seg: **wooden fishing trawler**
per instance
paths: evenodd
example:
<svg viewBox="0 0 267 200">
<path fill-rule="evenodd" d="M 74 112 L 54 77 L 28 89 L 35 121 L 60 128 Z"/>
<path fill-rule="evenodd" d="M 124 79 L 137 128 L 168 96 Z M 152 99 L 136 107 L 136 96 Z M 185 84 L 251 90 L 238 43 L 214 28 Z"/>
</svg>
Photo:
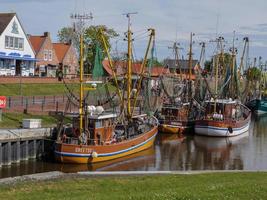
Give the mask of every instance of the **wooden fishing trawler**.
<svg viewBox="0 0 267 200">
<path fill-rule="evenodd" d="M 218 55 L 215 56 L 215 93 L 210 95 L 216 97 L 204 102 L 203 106 L 204 110 L 195 124 L 195 133 L 199 135 L 214 136 L 220 136 L 224 137 L 233 136 L 239 135 L 248 131 L 251 119 L 251 111 L 236 98 L 234 101 L 232 98 L 225 98 L 228 97 L 238 97 L 239 91 L 236 64 L 235 57 L 236 50 L 233 43 L 232 54 L 232 63 L 231 67 L 228 67 L 226 75 L 225 80 L 221 89 L 221 94 L 218 93 L 218 78 L 219 58 L 223 58 L 221 57 L 224 56 L 223 51 Z M 219 37 L 217 41 L 219 46 L 223 49 L 223 44 L 222 46 L 223 38 Z M 222 96 L 222 99 L 217 97 Z"/>
<path fill-rule="evenodd" d="M 177 52 L 179 48 L 175 42 L 173 47 L 175 55 L 175 65 L 179 67 L 179 83 L 175 87 L 179 86 L 179 91 L 175 91 L 176 96 L 172 96 L 168 94 L 163 83 L 162 82 L 162 86 L 164 90 L 167 95 L 167 101 L 163 103 L 160 114 L 159 119 L 159 130 L 164 133 L 181 134 L 188 132 L 193 131 L 194 124 L 195 120 L 194 112 L 194 108 L 192 105 L 192 89 L 193 91 L 192 80 L 192 38 L 193 34 L 191 32 L 190 39 L 189 60 L 188 64 L 189 72 L 189 76 L 184 78 L 182 72 L 181 67 L 178 63 L 178 52 Z M 177 90 L 177 87 L 172 89 Z"/>
<path fill-rule="evenodd" d="M 80 34 L 80 40 L 81 44 L 80 53 L 80 89 L 79 114 L 75 114 L 71 116 L 72 120 L 72 124 L 68 127 L 67 126 L 59 128 L 56 142 L 55 143 L 55 156 L 57 161 L 64 163 L 93 163 L 111 160 L 142 151 L 152 146 L 158 131 L 158 122 L 156 118 L 145 114 L 135 116 L 133 112 L 136 99 L 140 91 L 141 85 L 139 81 L 138 86 L 134 94 L 131 87 L 131 71 L 132 53 L 131 51 L 132 33 L 130 29 L 130 14 L 126 14 L 129 20 L 128 32 L 127 36 L 128 42 L 128 57 L 127 86 L 127 101 L 123 98 L 124 96 L 119 88 L 118 82 L 103 34 L 101 35 L 113 74 L 113 78 L 117 89 L 117 93 L 119 98 L 121 111 L 119 112 L 112 112 L 104 111 L 103 107 L 99 106 L 95 107 L 86 105 L 83 93 L 84 90 L 93 90 L 96 86 L 94 82 L 91 83 L 93 87 L 89 88 L 83 86 L 83 34 Z M 153 28 L 151 29 L 150 40 L 149 39 L 148 50 L 150 46 L 151 38 L 155 36 Z M 142 64 L 142 72 L 144 72 L 146 61 L 146 56 Z M 127 106 L 124 106 L 125 102 L 127 102 Z M 142 81 L 142 77 L 138 80 Z M 131 102 L 134 102 L 132 107 Z"/>
<path fill-rule="evenodd" d="M 159 120 L 160 126 L 159 124 L 159 129 L 160 131 L 165 133 L 180 134 L 193 130 L 194 123 L 195 123 L 194 119 L 190 120 L 189 115 L 190 107 L 190 103 L 184 103 L 178 104 L 168 103 L 170 104 L 165 103 L 162 107 L 161 112 L 161 116 Z"/>
<path fill-rule="evenodd" d="M 217 99 L 215 100 L 211 99 L 210 101 L 206 101 L 204 107 L 205 107 L 205 111 L 203 119 L 197 120 L 195 124 L 195 133 L 199 135 L 214 136 L 224 136 L 222 137 L 230 136 L 234 136 L 239 135 L 247 131 L 248 131 L 251 119 L 251 111 L 244 105 L 240 101 L 236 100 L 228 99 Z"/>
</svg>

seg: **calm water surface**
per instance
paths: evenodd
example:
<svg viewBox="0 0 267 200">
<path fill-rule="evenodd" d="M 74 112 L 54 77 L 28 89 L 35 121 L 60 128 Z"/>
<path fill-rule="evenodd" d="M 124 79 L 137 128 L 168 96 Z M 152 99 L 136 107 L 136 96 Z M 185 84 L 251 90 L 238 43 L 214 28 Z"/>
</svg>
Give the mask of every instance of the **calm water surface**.
<svg viewBox="0 0 267 200">
<path fill-rule="evenodd" d="M 218 138 L 199 136 L 187 136 L 183 139 L 175 135 L 158 134 L 154 147 L 144 151 L 124 158 L 92 165 L 82 165 L 62 164 L 50 162 L 38 161 L 30 161 L 8 167 L 4 167 L 0 168 L 0 177 L 7 177 L 58 170 L 57 171 L 69 172 L 86 171 L 91 170 L 104 171 L 147 170 L 206 170 L 267 170 L 267 116 L 255 118 L 251 121 L 250 131 L 239 136 L 227 138 Z"/>
</svg>

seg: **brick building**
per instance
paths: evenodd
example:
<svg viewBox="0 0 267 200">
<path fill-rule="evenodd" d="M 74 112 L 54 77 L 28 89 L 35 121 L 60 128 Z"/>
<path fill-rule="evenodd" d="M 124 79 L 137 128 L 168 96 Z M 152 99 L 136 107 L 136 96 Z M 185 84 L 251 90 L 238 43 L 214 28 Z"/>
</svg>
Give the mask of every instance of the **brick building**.
<svg viewBox="0 0 267 200">
<path fill-rule="evenodd" d="M 56 75 L 56 71 L 58 67 L 59 62 L 52 43 L 51 37 L 49 32 L 44 32 L 44 35 L 39 36 L 35 36 L 29 35 L 29 39 L 35 51 L 37 60 L 35 70 L 35 75 L 37 75 L 43 77 L 55 77 Z"/>
<path fill-rule="evenodd" d="M 67 77 L 75 77 L 77 76 L 77 72 L 79 68 L 79 66 L 77 54 L 74 48 L 71 44 L 67 43 L 53 43 L 53 46 L 58 59 L 59 65 L 62 66 L 62 70 L 64 75 Z"/>
</svg>

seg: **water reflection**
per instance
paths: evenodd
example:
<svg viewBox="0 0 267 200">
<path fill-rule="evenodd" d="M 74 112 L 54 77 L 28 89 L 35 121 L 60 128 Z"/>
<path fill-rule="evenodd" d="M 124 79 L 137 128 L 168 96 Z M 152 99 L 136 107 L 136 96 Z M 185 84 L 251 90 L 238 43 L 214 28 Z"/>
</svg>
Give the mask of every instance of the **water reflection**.
<svg viewBox="0 0 267 200">
<path fill-rule="evenodd" d="M 0 177 L 8 177 L 56 170 L 66 172 L 89 171 L 105 171 L 146 170 L 208 170 L 240 170 L 244 169 L 249 170 L 263 170 L 267 169 L 267 116 L 259 117 L 252 121 L 249 132 L 246 133 L 239 136 L 227 138 L 217 138 L 201 136 L 187 136 L 182 138 L 177 135 L 173 135 L 159 134 L 154 147 L 130 156 L 106 162 L 89 165 L 76 165 L 37 161 L 30 161 L 17 165 L 13 165 L 10 167 L 4 167 L 0 168 Z"/>
<path fill-rule="evenodd" d="M 195 163 L 195 169 L 205 170 L 209 169 L 210 170 L 232 170 L 236 169 L 241 170 L 243 169 L 243 160 L 240 153 L 240 146 L 248 143 L 249 132 L 237 136 L 225 138 L 217 138 L 201 136 L 194 136 L 194 142 L 198 156 L 198 158 Z"/>
</svg>

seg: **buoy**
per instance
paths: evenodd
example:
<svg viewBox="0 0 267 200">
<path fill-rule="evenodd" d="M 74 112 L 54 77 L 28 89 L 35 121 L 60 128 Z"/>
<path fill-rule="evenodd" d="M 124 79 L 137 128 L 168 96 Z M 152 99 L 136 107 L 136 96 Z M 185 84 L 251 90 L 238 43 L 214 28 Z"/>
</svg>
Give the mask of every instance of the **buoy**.
<svg viewBox="0 0 267 200">
<path fill-rule="evenodd" d="M 97 158 L 98 156 L 97 152 L 93 151 L 95 152 L 92 152 L 92 156 L 93 158 Z"/>
</svg>

